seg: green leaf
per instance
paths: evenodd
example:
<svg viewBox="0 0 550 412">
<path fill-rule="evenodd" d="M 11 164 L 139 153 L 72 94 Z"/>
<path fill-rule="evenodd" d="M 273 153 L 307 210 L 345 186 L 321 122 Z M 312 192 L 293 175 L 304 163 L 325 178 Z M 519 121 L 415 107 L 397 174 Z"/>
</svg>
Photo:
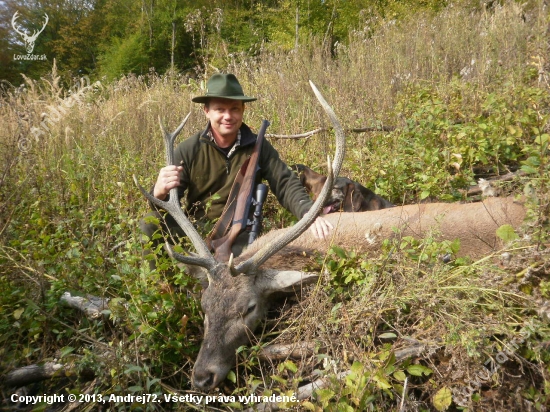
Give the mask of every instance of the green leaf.
<svg viewBox="0 0 550 412">
<path fill-rule="evenodd" d="M 323 403 L 328 402 L 334 395 L 336 393 L 329 389 L 317 389 L 319 390 L 315 391 L 316 397 L 321 403 Z"/>
<path fill-rule="evenodd" d="M 288 360 L 284 362 L 284 365 L 286 369 L 294 373 L 296 373 L 298 370 L 298 368 L 295 363 L 289 360 Z"/>
<path fill-rule="evenodd" d="M 138 392 L 139 392 L 143 391 L 143 387 L 142 387 L 138 385 L 134 386 L 132 386 L 128 387 L 128 390 L 133 393 Z"/>
<path fill-rule="evenodd" d="M 270 375 L 271 379 L 281 384 L 285 385 L 287 383 L 286 379 L 283 378 L 278 376 L 279 375 Z"/>
<path fill-rule="evenodd" d="M 387 332 L 388 333 L 384 333 L 378 336 L 381 339 L 392 339 L 397 338 L 397 335 L 395 333 Z"/>
<path fill-rule="evenodd" d="M 543 144 L 548 142 L 549 140 L 549 135 L 547 134 L 543 134 L 538 136 L 535 138 L 535 143 L 537 143 L 539 145 L 543 145 Z"/>
<path fill-rule="evenodd" d="M 234 372 L 235 371 L 230 371 L 227 376 L 227 379 L 231 382 L 235 384 L 236 382 L 236 376 Z"/>
<path fill-rule="evenodd" d="M 300 407 L 306 410 L 311 411 L 315 411 L 315 405 L 312 403 L 308 401 L 307 401 L 300 403 Z"/>
<path fill-rule="evenodd" d="M 424 375 L 429 376 L 432 372 L 432 370 L 422 365 L 418 364 L 412 364 L 414 365 L 409 365 L 407 368 L 407 372 L 412 375 L 415 376 L 420 376 Z"/>
<path fill-rule="evenodd" d="M 21 316 L 25 309 L 23 308 L 19 308 L 13 312 L 13 317 L 17 320 L 19 320 Z"/>
<path fill-rule="evenodd" d="M 433 402 L 434 407 L 439 411 L 444 411 L 448 409 L 452 402 L 452 394 L 450 389 L 446 387 L 443 387 L 434 395 Z"/>
<path fill-rule="evenodd" d="M 335 246 L 333 246 L 333 250 L 334 252 L 339 258 L 344 259 L 346 258 L 346 254 L 345 252 L 342 248 Z"/>
<path fill-rule="evenodd" d="M 346 403 L 348 402 L 344 399 L 339 402 L 337 406 L 337 410 L 340 412 L 355 412 L 355 409 L 350 405 Z"/>
<path fill-rule="evenodd" d="M 507 224 L 506 224 L 504 225 L 503 225 L 497 229 L 496 234 L 500 239 L 506 242 L 509 242 L 519 238 L 514 229 L 511 225 Z"/>
<path fill-rule="evenodd" d="M 527 165 L 522 165 L 521 168 L 522 171 L 528 174 L 532 174 L 537 173 L 538 170 L 535 168 L 531 166 Z"/>
<path fill-rule="evenodd" d="M 392 386 L 385 377 L 378 374 L 372 377 L 375 382 L 377 382 L 377 386 L 381 389 L 390 389 Z"/>
<path fill-rule="evenodd" d="M 356 361 L 354 361 L 351 367 L 351 372 L 357 375 L 357 376 L 362 375 L 365 369 L 364 365 L 360 362 Z"/>
<path fill-rule="evenodd" d="M 62 348 L 60 352 L 60 357 L 62 358 L 71 353 L 74 351 L 74 348 L 72 347 L 67 346 L 67 347 Z"/>
<path fill-rule="evenodd" d="M 142 367 L 141 367 L 137 365 L 129 365 L 129 366 L 124 372 L 125 374 L 129 374 L 132 372 L 141 372 L 143 371 Z"/>
<path fill-rule="evenodd" d="M 406 377 L 406 375 L 403 371 L 399 370 L 393 374 L 394 378 L 398 380 L 399 381 L 405 381 Z"/>
</svg>

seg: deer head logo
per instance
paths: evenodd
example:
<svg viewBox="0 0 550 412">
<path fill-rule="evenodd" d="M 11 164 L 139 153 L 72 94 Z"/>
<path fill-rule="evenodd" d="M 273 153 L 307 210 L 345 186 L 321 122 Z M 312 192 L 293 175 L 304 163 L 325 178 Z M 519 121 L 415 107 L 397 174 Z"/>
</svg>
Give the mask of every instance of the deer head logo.
<svg viewBox="0 0 550 412">
<path fill-rule="evenodd" d="M 25 43 L 25 47 L 28 54 L 31 54 L 33 51 L 35 46 L 35 42 L 38 36 L 45 28 L 49 20 L 48 16 L 45 12 L 44 19 L 44 24 L 40 30 L 34 30 L 33 34 L 29 35 L 27 29 L 22 29 L 21 25 L 17 23 L 17 18 L 19 17 L 19 13 L 20 12 L 16 11 L 12 18 L 12 26 L 17 33 L 21 35 Z"/>
</svg>

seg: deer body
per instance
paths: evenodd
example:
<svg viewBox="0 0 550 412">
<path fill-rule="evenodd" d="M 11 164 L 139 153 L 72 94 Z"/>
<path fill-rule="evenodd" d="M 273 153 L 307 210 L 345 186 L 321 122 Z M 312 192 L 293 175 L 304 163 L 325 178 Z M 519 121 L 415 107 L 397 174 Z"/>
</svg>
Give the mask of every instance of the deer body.
<svg viewBox="0 0 550 412">
<path fill-rule="evenodd" d="M 502 198 L 490 197 L 481 202 L 469 203 L 430 203 L 401 206 L 375 211 L 352 213 L 335 213 L 324 216 L 335 228 L 331 239 L 323 240 L 315 239 L 310 232 L 306 232 L 268 260 L 265 266 L 286 269 L 301 269 L 306 260 L 303 251 L 325 253 L 333 245 L 347 249 L 375 253 L 379 248 L 382 241 L 397 236 L 411 236 L 421 239 L 432 232 L 436 240 L 449 240 L 460 239 L 461 247 L 457 255 L 479 258 L 498 249 L 502 245 L 495 231 L 504 224 L 509 224 L 515 228 L 519 227 L 525 216 L 525 207 L 511 198 Z M 268 233 L 260 238 L 236 260 L 246 259 L 265 244 L 269 244 L 273 238 L 288 229 L 280 229 Z"/>
</svg>

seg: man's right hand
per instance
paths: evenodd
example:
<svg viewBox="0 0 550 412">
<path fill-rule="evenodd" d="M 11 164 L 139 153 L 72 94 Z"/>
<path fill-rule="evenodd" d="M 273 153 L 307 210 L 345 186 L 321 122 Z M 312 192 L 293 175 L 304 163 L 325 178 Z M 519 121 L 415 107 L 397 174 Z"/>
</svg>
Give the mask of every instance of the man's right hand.
<svg viewBox="0 0 550 412">
<path fill-rule="evenodd" d="M 180 175 L 183 170 L 183 166 L 166 166 L 160 170 L 159 175 L 155 184 L 153 195 L 160 200 L 164 200 L 167 196 L 172 188 L 176 187 L 180 185 Z"/>
</svg>

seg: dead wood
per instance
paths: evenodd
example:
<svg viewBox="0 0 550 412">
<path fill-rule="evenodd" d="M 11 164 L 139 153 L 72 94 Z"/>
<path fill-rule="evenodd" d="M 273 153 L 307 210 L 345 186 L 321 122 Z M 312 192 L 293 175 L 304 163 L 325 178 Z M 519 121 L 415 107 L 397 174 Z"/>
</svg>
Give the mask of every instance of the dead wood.
<svg viewBox="0 0 550 412">
<path fill-rule="evenodd" d="M 508 173 L 504 175 L 494 177 L 486 180 L 489 182 L 498 181 L 502 182 L 507 181 L 511 181 L 517 177 L 526 175 L 526 173 L 520 170 Z M 466 193 L 467 196 L 475 196 L 483 194 L 483 185 L 478 184 L 469 188 Z"/>
<path fill-rule="evenodd" d="M 332 129 L 330 128 L 319 128 L 311 131 L 299 134 L 288 135 L 278 134 L 266 134 L 265 136 L 269 138 L 278 139 L 295 139 L 308 138 L 318 133 L 327 131 Z M 396 130 L 396 127 L 392 126 L 380 126 L 378 127 L 373 127 L 355 128 L 345 129 L 345 132 L 357 133 L 372 132 L 388 132 Z"/>
<path fill-rule="evenodd" d="M 60 302 L 65 304 L 72 308 L 77 309 L 83 312 L 88 318 L 93 319 L 97 319 L 103 316 L 103 311 L 108 309 L 109 298 L 102 298 L 90 295 L 85 296 L 87 297 L 79 296 L 74 296 L 69 292 L 64 292 L 60 299 Z"/>
<path fill-rule="evenodd" d="M 67 365 L 54 362 L 47 362 L 42 365 L 37 365 L 35 364 L 16 369 L 6 374 L 3 380 L 4 385 L 8 387 L 19 387 L 44 380 L 56 377 L 63 377 L 76 375 L 75 367 L 72 365 Z"/>
<path fill-rule="evenodd" d="M 92 370 L 87 368 L 83 369 L 79 369 L 76 361 L 68 363 L 60 363 L 56 361 L 42 363 L 41 365 L 33 364 L 13 370 L 0 378 L 3 385 L 7 387 L 20 387 L 45 380 L 50 379 L 54 379 L 66 377 L 78 377 L 82 379 L 93 379 L 95 374 Z"/>
</svg>

